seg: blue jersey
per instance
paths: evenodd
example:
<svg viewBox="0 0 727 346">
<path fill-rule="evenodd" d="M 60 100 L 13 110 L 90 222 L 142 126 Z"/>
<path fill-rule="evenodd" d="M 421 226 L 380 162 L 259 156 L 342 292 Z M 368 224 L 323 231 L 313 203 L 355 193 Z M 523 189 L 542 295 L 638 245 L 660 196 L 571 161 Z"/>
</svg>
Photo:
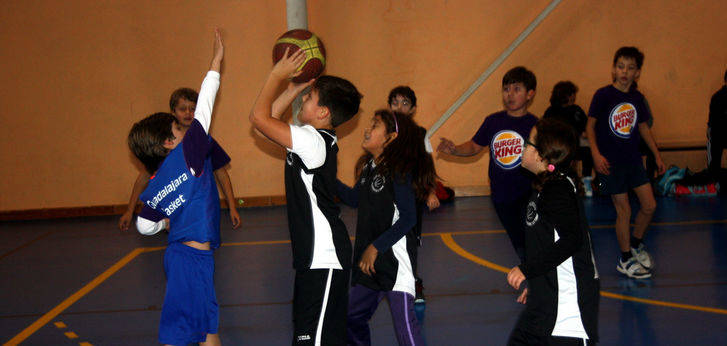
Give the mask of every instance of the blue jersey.
<svg viewBox="0 0 727 346">
<path fill-rule="evenodd" d="M 168 243 L 191 241 L 211 243 L 212 248 L 218 247 L 220 242 L 219 227 L 220 209 L 218 192 L 214 178 L 210 153 L 212 140 L 204 131 L 199 122 L 195 120 L 182 141 L 176 148 L 172 150 L 162 163 L 154 176 L 150 180 L 148 186 L 139 197 L 146 206 L 140 216 L 150 220 L 157 221 L 167 217 L 170 221 Z"/>
</svg>

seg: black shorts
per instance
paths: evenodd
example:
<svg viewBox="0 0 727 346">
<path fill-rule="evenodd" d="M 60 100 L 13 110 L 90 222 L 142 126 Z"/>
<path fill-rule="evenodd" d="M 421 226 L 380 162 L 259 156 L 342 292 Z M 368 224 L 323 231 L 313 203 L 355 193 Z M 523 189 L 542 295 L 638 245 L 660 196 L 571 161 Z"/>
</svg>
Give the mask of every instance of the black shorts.
<svg viewBox="0 0 727 346">
<path fill-rule="evenodd" d="M 294 332 L 292 345 L 346 345 L 346 337 L 347 331 L 346 326 L 350 270 L 324 269 L 296 270 L 294 288 L 293 311 Z"/>
<path fill-rule="evenodd" d="M 598 190 L 601 194 L 610 195 L 626 193 L 630 190 L 643 185 L 649 182 L 649 181 L 642 163 L 637 164 L 612 164 L 609 170 L 610 174 L 608 175 L 598 174 Z"/>
</svg>

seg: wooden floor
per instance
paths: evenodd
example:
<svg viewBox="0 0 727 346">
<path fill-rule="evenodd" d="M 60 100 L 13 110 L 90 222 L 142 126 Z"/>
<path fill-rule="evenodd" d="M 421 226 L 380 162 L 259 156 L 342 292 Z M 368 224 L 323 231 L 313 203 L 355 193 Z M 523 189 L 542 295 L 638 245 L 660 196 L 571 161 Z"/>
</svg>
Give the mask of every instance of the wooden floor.
<svg viewBox="0 0 727 346">
<path fill-rule="evenodd" d="M 144 237 L 135 232 L 121 232 L 116 229 L 116 216 L 57 220 L 16 221 L 0 223 L 0 321 L 0 341 L 28 345 L 156 345 L 158 324 L 165 283 L 162 265 L 165 236 Z M 618 252 L 612 225 L 616 214 L 607 198 L 586 199 L 602 289 L 599 329 L 603 345 L 727 345 L 727 198 L 661 198 L 646 243 L 656 262 L 654 277 L 649 280 L 625 279 L 615 269 Z M 429 345 L 503 345 L 522 307 L 515 302 L 515 292 L 506 285 L 503 270 L 516 264 L 516 257 L 487 197 L 463 197 L 424 217 L 424 245 L 420 255 L 420 274 L 423 278 L 427 300 L 424 315 L 424 333 Z M 221 309 L 220 334 L 224 345 L 289 345 L 292 337 L 291 304 L 293 275 L 291 254 L 284 207 L 240 209 L 243 220 L 242 230 L 231 230 L 227 214 L 223 212 L 222 229 L 223 245 L 216 253 L 216 290 Z M 374 345 L 396 345 L 387 305 L 382 303 L 371 323 Z M 352 235 L 355 223 L 355 211 L 345 208 L 342 213 Z"/>
</svg>

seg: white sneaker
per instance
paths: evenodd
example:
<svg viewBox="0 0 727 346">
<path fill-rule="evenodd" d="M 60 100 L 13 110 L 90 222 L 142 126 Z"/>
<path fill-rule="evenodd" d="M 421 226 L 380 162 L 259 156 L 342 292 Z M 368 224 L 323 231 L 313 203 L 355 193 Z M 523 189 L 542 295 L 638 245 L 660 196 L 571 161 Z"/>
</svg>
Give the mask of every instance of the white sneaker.
<svg viewBox="0 0 727 346">
<path fill-rule="evenodd" d="M 638 248 L 631 247 L 630 250 L 632 254 L 643 267 L 647 270 L 651 270 L 654 266 L 654 262 L 652 256 L 647 252 L 643 243 L 641 243 Z"/>
<path fill-rule="evenodd" d="M 622 261 L 620 255 L 616 269 L 620 272 L 624 274 L 629 277 L 637 279 L 642 279 L 651 277 L 651 273 L 642 266 L 636 258 L 637 257 L 633 256 L 626 261 Z"/>
</svg>

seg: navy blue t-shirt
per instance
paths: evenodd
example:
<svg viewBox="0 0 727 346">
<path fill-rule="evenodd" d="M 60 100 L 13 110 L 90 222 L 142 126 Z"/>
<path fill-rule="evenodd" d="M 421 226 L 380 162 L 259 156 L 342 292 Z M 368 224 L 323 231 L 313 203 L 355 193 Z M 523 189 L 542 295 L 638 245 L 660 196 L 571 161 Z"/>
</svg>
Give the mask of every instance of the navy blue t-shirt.
<svg viewBox="0 0 727 346">
<path fill-rule="evenodd" d="M 600 153 L 607 159 L 610 164 L 642 164 L 641 154 L 639 150 L 640 134 L 638 130 L 638 124 L 648 121 L 651 117 L 649 109 L 646 105 L 644 96 L 636 89 L 625 93 L 610 85 L 596 91 L 590 105 L 588 116 L 596 119 L 595 129 L 596 141 Z"/>
<path fill-rule="evenodd" d="M 484 147 L 489 145 L 490 151 L 489 174 L 493 203 L 507 203 L 529 194 L 531 190 L 531 175 L 527 172 L 520 168 L 521 164 L 524 140 L 528 138 L 531 130 L 538 121 L 537 117 L 529 113 L 523 116 L 517 117 L 508 115 L 506 111 L 502 111 L 487 116 L 472 140 L 475 143 Z"/>
</svg>

